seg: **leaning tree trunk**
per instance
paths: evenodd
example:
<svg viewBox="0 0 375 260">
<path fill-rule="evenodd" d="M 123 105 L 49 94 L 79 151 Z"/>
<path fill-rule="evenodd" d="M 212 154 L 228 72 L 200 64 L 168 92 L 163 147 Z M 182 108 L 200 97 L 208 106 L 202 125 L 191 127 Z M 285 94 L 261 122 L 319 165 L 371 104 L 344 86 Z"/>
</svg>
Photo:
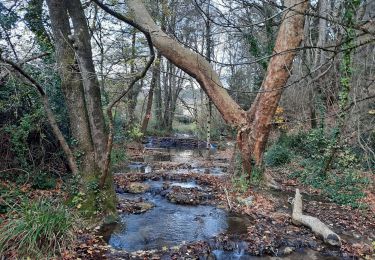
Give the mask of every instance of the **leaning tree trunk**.
<svg viewBox="0 0 375 260">
<path fill-rule="evenodd" d="M 250 174 L 252 166 L 252 159 L 253 157 L 257 165 L 261 165 L 265 145 L 269 134 L 271 123 L 273 117 L 284 87 L 290 75 L 290 70 L 295 54 L 295 50 L 299 45 L 303 36 L 303 32 L 304 12 L 306 11 L 308 3 L 307 1 L 292 0 L 286 1 L 285 5 L 288 7 L 285 11 L 276 42 L 274 51 L 275 55 L 270 60 L 266 76 L 262 86 L 262 92 L 258 94 L 255 101 L 249 111 L 244 111 L 229 95 L 225 89 L 217 74 L 207 60 L 200 55 L 184 47 L 161 30 L 154 22 L 141 0 L 127 0 L 131 19 L 130 25 L 138 26 L 150 33 L 154 45 L 162 55 L 171 62 L 197 80 L 197 81 L 221 114 L 226 122 L 239 129 L 238 136 L 239 147 L 241 148 L 242 155 L 245 170 Z"/>
<path fill-rule="evenodd" d="M 238 143 L 243 156 L 243 160 L 248 172 L 251 170 L 251 163 L 249 160 L 254 159 L 256 166 L 261 166 L 266 143 L 271 129 L 271 123 L 275 113 L 277 106 L 287 82 L 290 76 L 293 62 L 296 52 L 294 49 L 298 48 L 303 38 L 304 17 L 303 14 L 307 7 L 307 1 L 295 5 L 297 1 L 291 0 L 287 6 L 293 7 L 286 11 L 282 18 L 283 21 L 279 29 L 274 48 L 274 55 L 270 60 L 265 78 L 262 84 L 261 91 L 256 97 L 255 100 L 247 114 L 248 124 L 241 128 L 238 133 Z"/>
</svg>

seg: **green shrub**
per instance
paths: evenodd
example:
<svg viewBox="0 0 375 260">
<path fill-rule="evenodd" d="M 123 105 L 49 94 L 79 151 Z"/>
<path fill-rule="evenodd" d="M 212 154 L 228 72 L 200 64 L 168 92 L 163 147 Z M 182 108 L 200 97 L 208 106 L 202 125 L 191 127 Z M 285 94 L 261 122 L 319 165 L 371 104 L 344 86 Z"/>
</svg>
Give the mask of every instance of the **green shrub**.
<svg viewBox="0 0 375 260">
<path fill-rule="evenodd" d="M 336 151 L 330 168 L 330 172 L 326 173 L 324 171 L 326 162 L 332 150 L 333 146 L 338 144 L 333 143 L 333 136 L 337 133 L 337 129 L 333 128 L 331 132 L 327 134 L 321 129 L 314 129 L 307 132 L 301 132 L 294 135 L 287 135 L 281 136 L 275 145 L 269 150 L 276 154 L 281 153 L 282 148 L 277 149 L 274 147 L 289 147 L 295 154 L 300 156 L 299 164 L 303 169 L 293 173 L 289 177 L 298 179 L 303 183 L 318 189 L 331 200 L 339 204 L 348 205 L 355 207 L 359 207 L 364 206 L 359 203 L 359 199 L 364 196 L 363 191 L 366 187 L 369 181 L 365 178 L 361 178 L 358 172 L 361 162 L 357 153 L 355 154 L 353 148 L 343 144 L 336 147 Z M 271 157 L 267 160 L 271 160 L 271 166 L 275 159 Z M 265 161 L 270 156 L 267 152 Z"/>
<path fill-rule="evenodd" d="M 264 174 L 264 170 L 258 167 L 254 166 L 252 168 L 251 176 L 250 180 L 251 184 L 259 185 L 263 180 Z"/>
<path fill-rule="evenodd" d="M 127 131 L 127 136 L 130 140 L 134 140 L 136 141 L 140 140 L 143 136 L 143 134 L 139 126 L 135 126 L 131 127 L 131 129 Z"/>
<path fill-rule="evenodd" d="M 36 172 L 38 173 L 34 173 L 32 177 L 32 188 L 37 189 L 43 189 L 41 190 L 51 189 L 55 188 L 56 184 L 56 179 L 51 176 L 51 173 L 41 172 Z"/>
<path fill-rule="evenodd" d="M 234 160 L 234 173 L 231 179 L 232 184 L 235 190 L 241 192 L 245 192 L 249 189 L 250 185 L 250 181 L 247 175 L 247 173 L 243 172 L 242 163 L 242 159 L 240 154 L 237 149 L 236 152 Z"/>
<path fill-rule="evenodd" d="M 275 143 L 277 144 L 272 145 L 265 155 L 265 161 L 267 165 L 272 166 L 278 166 L 289 163 L 290 162 L 292 158 L 292 154 L 291 150 L 284 145 L 279 144 Z"/>
<path fill-rule="evenodd" d="M 235 190 L 243 193 L 247 191 L 248 190 L 250 186 L 250 182 L 245 174 L 241 174 L 243 175 L 237 176 L 232 177 L 232 183 Z"/>
<path fill-rule="evenodd" d="M 327 176 L 321 175 L 321 168 L 320 163 L 312 159 L 304 159 L 301 164 L 305 169 L 293 173 L 288 176 L 290 178 L 297 178 L 303 183 L 318 189 L 321 189 L 323 194 L 329 198 L 333 202 L 343 205 L 349 205 L 353 207 L 363 207 L 359 200 L 364 197 L 363 191 L 369 183 L 369 179 L 361 177 L 356 170 L 351 167 L 344 169 L 338 162 L 336 171 L 330 172 Z M 352 157 L 350 155 L 349 158 L 350 163 L 352 161 Z M 348 165 L 345 159 L 345 165 Z M 338 158 L 337 161 L 341 162 Z"/>
<path fill-rule="evenodd" d="M 32 257 L 36 259 L 40 259 L 49 256 L 55 256 L 63 249 L 67 247 L 72 240 L 73 218 L 67 208 L 55 202 L 50 202 L 43 199 L 37 202 L 25 203 L 20 207 L 18 216 L 13 219 L 11 219 L 0 228 L 0 255 L 6 255 L 10 253 L 16 252 L 19 257 Z"/>
<path fill-rule="evenodd" d="M 0 198 L 1 196 L 0 203 L 0 214 L 4 214 L 7 213 L 13 209 L 11 208 L 15 208 L 19 203 L 27 198 L 25 193 L 23 192 L 19 189 L 14 186 L 7 185 L 3 183 L 0 183 Z"/>
<path fill-rule="evenodd" d="M 114 165 L 118 164 L 127 160 L 127 158 L 126 153 L 124 147 L 120 147 L 122 146 L 118 147 L 113 147 L 113 148 L 111 152 L 111 161 L 112 165 Z"/>
</svg>

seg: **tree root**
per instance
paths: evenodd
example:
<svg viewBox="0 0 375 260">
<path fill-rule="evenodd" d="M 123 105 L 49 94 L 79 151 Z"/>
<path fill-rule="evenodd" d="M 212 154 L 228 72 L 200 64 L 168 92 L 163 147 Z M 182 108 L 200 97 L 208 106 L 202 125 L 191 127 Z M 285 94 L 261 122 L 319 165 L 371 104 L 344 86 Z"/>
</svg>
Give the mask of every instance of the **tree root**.
<svg viewBox="0 0 375 260">
<path fill-rule="evenodd" d="M 303 225 L 308 227 L 316 234 L 322 237 L 325 242 L 331 245 L 336 246 L 341 246 L 341 240 L 339 236 L 334 232 L 325 224 L 315 217 L 304 215 L 302 213 L 302 196 L 297 188 L 294 200 L 292 218 L 292 222 L 296 225 Z"/>
</svg>

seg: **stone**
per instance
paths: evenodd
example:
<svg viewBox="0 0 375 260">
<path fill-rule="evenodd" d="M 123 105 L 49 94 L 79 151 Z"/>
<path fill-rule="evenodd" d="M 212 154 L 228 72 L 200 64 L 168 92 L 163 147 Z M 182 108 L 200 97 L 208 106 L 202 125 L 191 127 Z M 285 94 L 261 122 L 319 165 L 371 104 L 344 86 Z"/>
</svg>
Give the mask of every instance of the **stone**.
<svg viewBox="0 0 375 260">
<path fill-rule="evenodd" d="M 237 198 L 237 202 L 242 205 L 249 206 L 250 206 L 254 203 L 253 202 L 254 197 L 252 196 L 250 196 L 246 198 L 238 197 Z"/>
<path fill-rule="evenodd" d="M 285 247 L 283 250 L 283 255 L 288 255 L 292 253 L 292 251 L 293 253 L 295 249 L 292 247 Z"/>
<path fill-rule="evenodd" d="M 155 205 L 149 202 L 140 202 L 135 205 L 135 206 L 137 209 L 136 213 L 143 213 L 153 208 L 154 206 Z"/>
<path fill-rule="evenodd" d="M 202 204 L 202 202 L 206 200 L 207 194 L 201 191 L 200 191 L 196 188 L 184 188 L 179 186 L 175 186 L 170 189 L 166 195 L 167 199 L 172 203 L 178 204 L 195 205 Z"/>
<path fill-rule="evenodd" d="M 119 187 L 118 186 L 115 190 L 116 193 L 123 194 L 125 192 L 123 188 Z"/>
<path fill-rule="evenodd" d="M 150 188 L 150 186 L 149 185 L 145 183 L 135 182 L 131 182 L 126 188 L 129 193 L 133 193 L 137 194 L 139 193 L 143 193 L 149 190 Z"/>
<path fill-rule="evenodd" d="M 153 203 L 145 201 L 124 200 L 123 200 L 120 200 L 120 201 L 117 207 L 119 212 L 126 212 L 136 214 L 140 214 L 145 212 L 151 209 L 155 206 Z"/>
</svg>

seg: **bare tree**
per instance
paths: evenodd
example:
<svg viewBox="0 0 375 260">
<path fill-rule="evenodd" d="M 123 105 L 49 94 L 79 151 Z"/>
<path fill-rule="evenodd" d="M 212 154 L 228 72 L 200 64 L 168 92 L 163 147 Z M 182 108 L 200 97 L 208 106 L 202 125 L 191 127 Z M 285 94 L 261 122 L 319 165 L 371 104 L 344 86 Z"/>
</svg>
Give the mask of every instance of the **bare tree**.
<svg viewBox="0 0 375 260">
<path fill-rule="evenodd" d="M 196 79 L 227 122 L 238 129 L 237 141 L 242 155 L 243 165 L 246 171 L 250 174 L 252 167 L 252 159 L 254 159 L 257 166 L 262 166 L 262 158 L 270 130 L 271 123 L 285 84 L 289 77 L 291 68 L 295 54 L 295 50 L 299 45 L 303 37 L 304 12 L 307 10 L 307 1 L 303 1 L 291 0 L 286 2 L 287 9 L 285 11 L 276 41 L 274 49 L 275 55 L 270 60 L 266 75 L 262 85 L 262 91 L 257 96 L 249 111 L 242 110 L 238 104 L 229 96 L 220 80 L 218 75 L 212 68 L 208 61 L 200 55 L 186 48 L 166 34 L 157 26 L 146 9 L 141 0 L 129 0 L 127 2 L 129 9 L 129 19 L 134 23 L 150 33 L 154 45 L 160 53 L 174 64 Z"/>
</svg>

